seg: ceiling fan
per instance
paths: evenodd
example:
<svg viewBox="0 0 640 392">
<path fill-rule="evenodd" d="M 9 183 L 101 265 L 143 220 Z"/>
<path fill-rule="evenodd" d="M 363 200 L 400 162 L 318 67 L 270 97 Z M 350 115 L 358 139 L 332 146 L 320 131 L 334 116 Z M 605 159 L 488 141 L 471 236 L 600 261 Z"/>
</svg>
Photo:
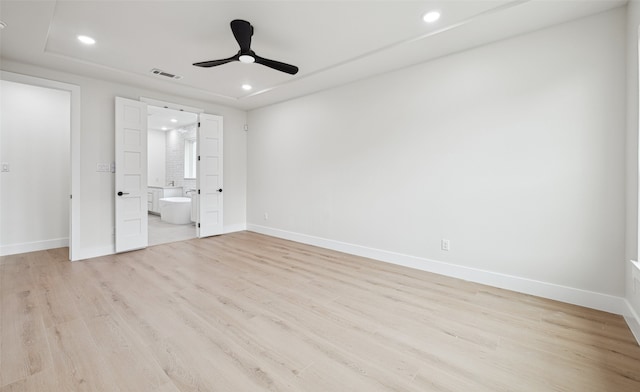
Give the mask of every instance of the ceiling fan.
<svg viewBox="0 0 640 392">
<path fill-rule="evenodd" d="M 294 75 L 298 72 L 298 67 L 281 62 L 260 57 L 251 49 L 251 38 L 253 34 L 253 27 L 249 22 L 242 20 L 233 20 L 230 24 L 234 36 L 240 47 L 240 49 L 237 54 L 231 57 L 224 59 L 207 61 L 195 63 L 192 65 L 202 67 L 211 67 L 220 65 L 235 61 L 239 61 L 245 63 L 257 63 L 279 71 Z"/>
</svg>

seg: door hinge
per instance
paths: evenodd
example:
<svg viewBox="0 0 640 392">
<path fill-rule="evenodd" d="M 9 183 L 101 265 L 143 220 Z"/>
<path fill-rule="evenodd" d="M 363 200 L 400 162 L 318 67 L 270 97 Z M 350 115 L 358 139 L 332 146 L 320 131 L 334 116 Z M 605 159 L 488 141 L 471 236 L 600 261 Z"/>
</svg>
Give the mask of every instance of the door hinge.
<svg viewBox="0 0 640 392">
<path fill-rule="evenodd" d="M 199 155 L 197 159 L 199 162 L 201 160 Z"/>
<path fill-rule="evenodd" d="M 201 124 L 199 121 L 197 126 L 200 127 L 201 125 Z"/>
<path fill-rule="evenodd" d="M 72 195 L 70 195 L 70 199 L 72 199 Z"/>
<path fill-rule="evenodd" d="M 200 193 L 200 189 L 199 188 L 197 192 L 198 192 L 199 195 Z"/>
<path fill-rule="evenodd" d="M 201 226 L 199 222 L 198 224 L 198 228 L 202 227 Z"/>
</svg>

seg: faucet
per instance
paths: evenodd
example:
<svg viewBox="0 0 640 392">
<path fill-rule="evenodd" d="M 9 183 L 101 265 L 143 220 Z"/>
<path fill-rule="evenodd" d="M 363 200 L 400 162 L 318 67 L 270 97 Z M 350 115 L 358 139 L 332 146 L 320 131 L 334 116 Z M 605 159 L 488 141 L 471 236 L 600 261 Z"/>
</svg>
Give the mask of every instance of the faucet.
<svg viewBox="0 0 640 392">
<path fill-rule="evenodd" d="M 170 181 L 168 185 L 171 186 L 175 186 L 175 181 Z"/>
</svg>

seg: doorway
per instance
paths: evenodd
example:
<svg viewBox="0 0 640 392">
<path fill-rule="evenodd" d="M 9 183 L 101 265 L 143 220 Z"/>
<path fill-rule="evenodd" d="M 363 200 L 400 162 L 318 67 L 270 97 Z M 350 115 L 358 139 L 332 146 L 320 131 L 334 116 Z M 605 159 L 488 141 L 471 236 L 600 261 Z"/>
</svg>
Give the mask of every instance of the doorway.
<svg viewBox="0 0 640 392">
<path fill-rule="evenodd" d="M 79 177 L 80 90 L 78 86 L 4 71 L 0 71 L 2 114 L 2 153 L 2 175 L 0 181 L 0 207 L 2 218 L 0 254 L 6 255 L 69 246 L 69 260 L 79 260 L 78 243 L 78 212 L 80 200 Z"/>
<path fill-rule="evenodd" d="M 190 112 L 157 106 L 149 105 L 147 113 L 148 141 L 148 177 L 147 199 L 148 221 L 148 246 L 196 238 L 197 206 L 196 199 L 197 193 L 196 160 L 198 115 Z"/>
<path fill-rule="evenodd" d="M 149 208 L 160 214 L 161 221 L 177 224 L 187 224 L 191 219 L 185 211 L 178 213 L 172 209 L 185 207 L 183 201 L 188 196 L 193 199 L 192 187 L 185 190 L 184 164 L 178 178 L 171 183 L 167 178 L 167 168 L 165 155 L 165 178 L 158 177 L 160 192 L 157 196 L 148 192 L 148 107 L 153 106 L 185 112 L 196 113 L 183 107 L 174 107 L 143 98 L 138 101 L 121 97 L 115 97 L 115 186 L 114 198 L 115 206 L 115 252 L 120 253 L 144 248 L 149 246 L 148 214 Z M 198 157 L 195 167 L 196 177 L 195 215 L 196 238 L 223 234 L 223 117 L 200 112 L 197 116 L 197 142 L 179 143 L 177 149 L 186 150 L 185 156 Z M 182 196 L 172 196 L 166 193 L 164 188 L 176 188 L 180 177 L 183 181 Z M 170 123 L 178 123 L 178 118 L 170 119 Z M 167 147 L 167 139 L 165 135 L 165 150 Z M 187 164 L 187 169 L 193 165 Z"/>
</svg>

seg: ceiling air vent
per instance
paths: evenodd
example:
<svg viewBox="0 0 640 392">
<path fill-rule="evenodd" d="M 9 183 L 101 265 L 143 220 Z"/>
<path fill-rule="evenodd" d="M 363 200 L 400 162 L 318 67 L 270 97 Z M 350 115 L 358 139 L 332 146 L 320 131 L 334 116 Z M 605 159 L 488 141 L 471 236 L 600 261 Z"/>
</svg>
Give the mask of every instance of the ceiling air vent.
<svg viewBox="0 0 640 392">
<path fill-rule="evenodd" d="M 152 74 L 177 80 L 178 80 L 182 79 L 182 76 L 177 75 L 169 73 L 159 69 L 155 68 L 150 71 Z"/>
</svg>

